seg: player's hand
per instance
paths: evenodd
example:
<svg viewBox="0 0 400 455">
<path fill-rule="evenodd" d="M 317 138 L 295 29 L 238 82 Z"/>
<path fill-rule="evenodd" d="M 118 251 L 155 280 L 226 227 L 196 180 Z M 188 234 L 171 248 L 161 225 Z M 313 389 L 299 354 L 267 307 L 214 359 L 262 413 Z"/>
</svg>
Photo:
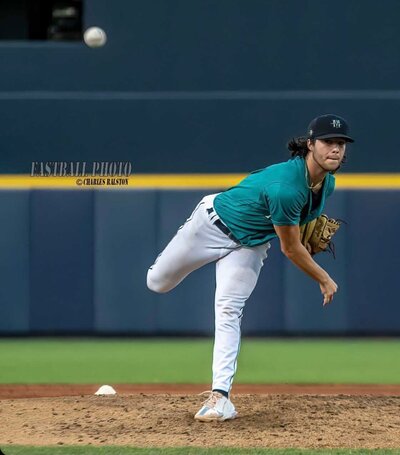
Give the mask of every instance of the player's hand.
<svg viewBox="0 0 400 455">
<path fill-rule="evenodd" d="M 328 277 L 326 281 L 320 283 L 320 286 L 321 292 L 324 298 L 323 305 L 324 306 L 330 303 L 333 299 L 334 294 L 337 292 L 338 288 L 337 284 L 329 277 Z"/>
</svg>

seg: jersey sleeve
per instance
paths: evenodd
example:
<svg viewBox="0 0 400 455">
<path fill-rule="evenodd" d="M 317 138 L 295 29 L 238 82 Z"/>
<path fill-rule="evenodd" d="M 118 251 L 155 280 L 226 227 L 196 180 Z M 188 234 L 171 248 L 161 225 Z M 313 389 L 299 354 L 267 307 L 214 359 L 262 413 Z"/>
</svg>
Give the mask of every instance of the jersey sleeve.
<svg viewBox="0 0 400 455">
<path fill-rule="evenodd" d="M 295 188 L 289 185 L 282 183 L 273 183 L 266 188 L 266 201 L 268 205 L 270 213 L 270 218 L 273 224 L 278 226 L 293 225 L 298 225 L 300 221 L 301 212 L 305 203 L 303 200 L 303 195 Z"/>
</svg>

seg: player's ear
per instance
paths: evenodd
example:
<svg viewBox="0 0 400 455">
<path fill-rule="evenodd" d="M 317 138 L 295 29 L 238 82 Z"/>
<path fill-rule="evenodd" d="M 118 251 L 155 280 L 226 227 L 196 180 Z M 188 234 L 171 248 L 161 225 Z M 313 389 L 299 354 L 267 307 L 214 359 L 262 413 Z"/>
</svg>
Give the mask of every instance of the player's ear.
<svg viewBox="0 0 400 455">
<path fill-rule="evenodd" d="M 315 141 L 311 139 L 307 139 L 307 146 L 308 150 L 312 150 L 312 149 L 314 146 Z"/>
</svg>

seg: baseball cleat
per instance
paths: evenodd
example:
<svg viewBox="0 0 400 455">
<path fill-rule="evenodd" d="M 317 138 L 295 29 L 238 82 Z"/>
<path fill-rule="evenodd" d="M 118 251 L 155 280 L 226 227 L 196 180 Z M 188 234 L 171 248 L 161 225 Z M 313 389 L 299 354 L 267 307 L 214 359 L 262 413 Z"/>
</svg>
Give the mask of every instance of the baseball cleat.
<svg viewBox="0 0 400 455">
<path fill-rule="evenodd" d="M 205 422 L 216 421 L 223 421 L 233 419 L 237 416 L 237 413 L 234 406 L 230 400 L 218 392 L 202 392 L 205 393 L 209 393 L 208 397 L 201 408 L 194 417 L 197 420 Z"/>
</svg>

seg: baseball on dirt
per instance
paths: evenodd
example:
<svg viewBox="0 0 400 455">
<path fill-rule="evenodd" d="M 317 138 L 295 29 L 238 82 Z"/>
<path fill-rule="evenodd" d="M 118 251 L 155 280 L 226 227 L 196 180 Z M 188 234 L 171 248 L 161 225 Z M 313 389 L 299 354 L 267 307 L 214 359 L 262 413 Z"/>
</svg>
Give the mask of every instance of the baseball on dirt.
<svg viewBox="0 0 400 455">
<path fill-rule="evenodd" d="M 100 47 L 104 45 L 105 44 L 107 40 L 107 36 L 104 30 L 98 27 L 89 27 L 84 33 L 84 40 L 87 45 L 88 46 L 94 48 Z"/>
</svg>

